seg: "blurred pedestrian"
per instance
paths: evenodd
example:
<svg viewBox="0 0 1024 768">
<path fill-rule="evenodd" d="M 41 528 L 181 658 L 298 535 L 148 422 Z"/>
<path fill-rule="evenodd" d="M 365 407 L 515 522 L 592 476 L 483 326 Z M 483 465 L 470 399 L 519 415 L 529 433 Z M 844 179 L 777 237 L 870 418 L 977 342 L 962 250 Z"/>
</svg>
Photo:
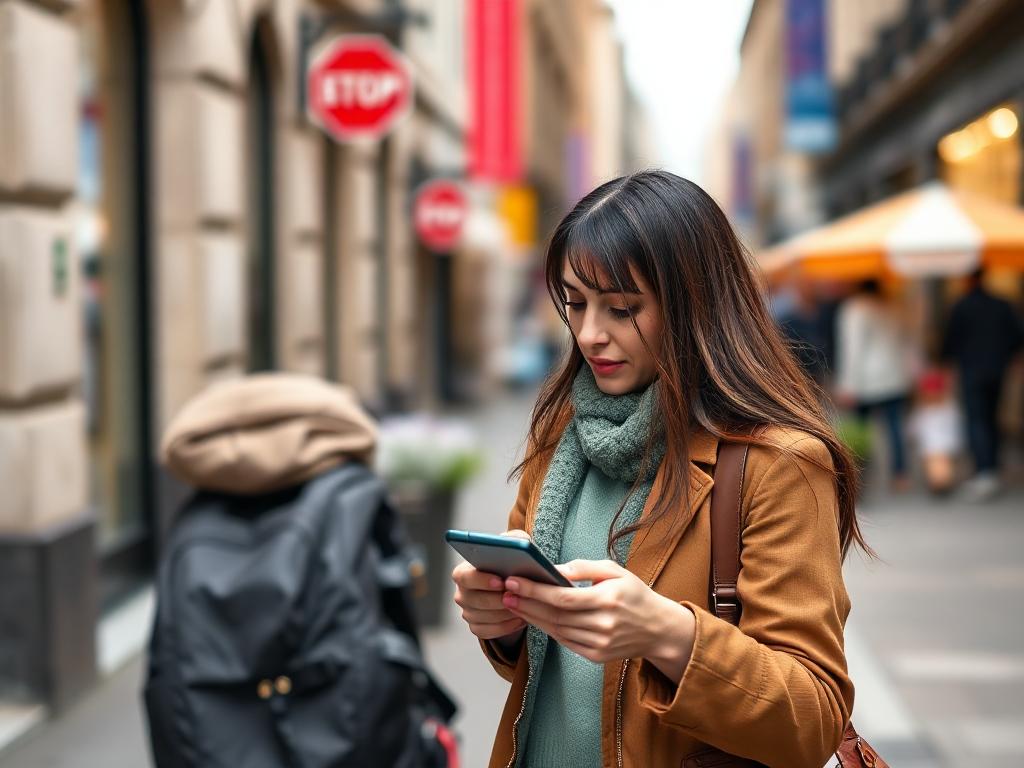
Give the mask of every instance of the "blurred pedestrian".
<svg viewBox="0 0 1024 768">
<path fill-rule="evenodd" d="M 454 704 L 433 680 L 421 654 L 412 602 L 413 559 L 381 479 L 371 470 L 378 428 L 348 389 L 299 374 L 265 373 L 222 382 L 192 398 L 168 427 L 161 446 L 161 459 L 173 474 L 198 489 L 175 521 L 157 577 L 157 602 L 144 695 L 154 764 L 159 768 L 180 768 L 185 765 L 291 768 L 298 766 L 380 766 L 384 768 L 456 768 L 455 738 L 445 724 L 454 716 Z"/>
<path fill-rule="evenodd" d="M 722 211 L 701 188 L 671 173 L 647 171 L 609 181 L 583 198 L 555 229 L 546 256 L 546 283 L 575 342 L 536 403 L 509 534 L 531 536 L 571 581 L 593 581 L 592 586 L 554 587 L 517 577 L 503 579 L 462 562 L 453 573 L 462 614 L 498 673 L 513 683 L 492 751 L 491 766 L 663 766 L 753 763 L 797 767 L 821 766 L 840 742 L 854 695 L 843 653 L 843 627 L 850 607 L 840 564 L 850 545 L 863 545 L 854 510 L 856 471 L 809 382 L 789 353 L 768 313 L 736 236 Z M 709 595 L 709 495 L 722 441 L 748 443 L 748 460 L 740 484 L 744 526 L 738 589 L 744 602 L 738 626 L 715 615 Z"/>
<path fill-rule="evenodd" d="M 909 432 L 915 443 L 920 456 L 927 486 L 933 493 L 942 494 L 952 489 L 956 480 L 956 462 L 961 450 L 961 414 L 952 395 L 948 375 L 940 369 L 929 369 L 918 378 L 915 404 L 910 417 Z"/>
<path fill-rule="evenodd" d="M 853 409 L 858 418 L 865 422 L 873 415 L 882 414 L 888 436 L 892 485 L 894 490 L 905 490 L 909 487 L 903 425 L 904 415 L 912 388 L 912 373 L 916 352 L 894 305 L 884 297 L 878 279 L 868 279 L 860 282 L 854 294 L 840 306 L 837 316 L 837 375 L 836 379 L 837 401 L 841 406 Z"/>
<path fill-rule="evenodd" d="M 830 368 L 833 341 L 831 329 L 833 318 L 824 305 L 818 298 L 810 281 L 799 280 L 793 286 L 790 305 L 776 318 L 779 327 L 804 371 L 820 386 L 825 384 Z"/>
<path fill-rule="evenodd" d="M 991 497 L 1000 490 L 998 413 L 1004 378 L 1009 364 L 1024 340 L 1021 319 L 1009 303 L 989 293 L 983 286 L 983 270 L 977 270 L 968 277 L 967 292 L 952 308 L 942 347 L 943 357 L 956 365 L 966 421 L 968 443 L 974 462 L 974 475 L 964 489 L 971 498 L 981 500 Z"/>
</svg>

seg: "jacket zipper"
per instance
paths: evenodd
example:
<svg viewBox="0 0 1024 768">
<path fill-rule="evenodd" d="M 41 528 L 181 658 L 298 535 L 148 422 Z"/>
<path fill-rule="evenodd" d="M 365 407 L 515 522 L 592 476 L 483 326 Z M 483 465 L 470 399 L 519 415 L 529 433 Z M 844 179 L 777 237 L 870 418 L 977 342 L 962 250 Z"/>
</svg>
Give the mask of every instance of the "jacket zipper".
<svg viewBox="0 0 1024 768">
<path fill-rule="evenodd" d="M 627 669 L 629 665 L 630 659 L 626 659 L 623 664 L 619 682 L 616 700 L 616 736 L 617 762 L 618 768 L 623 768 L 622 735 L 622 697 Z"/>
<path fill-rule="evenodd" d="M 523 652 L 527 654 L 528 675 L 524 690 L 520 709 L 512 725 L 512 754 L 506 768 L 513 768 L 517 757 L 518 726 L 525 711 L 526 702 L 530 687 L 533 675 L 533 668 L 529 661 L 527 637 L 528 633 L 528 629 L 524 631 L 523 642 Z M 524 529 L 532 531 L 534 521 L 529 514 L 524 521 Z M 535 508 L 535 500 L 530 498 L 528 508 Z"/>
<path fill-rule="evenodd" d="M 522 698 L 521 707 L 512 725 L 512 754 L 506 768 L 513 768 L 516 761 L 517 753 L 518 727 L 520 721 L 525 711 L 526 702 L 533 674 L 530 668 L 524 689 Z M 528 653 L 527 649 L 524 647 L 523 651 Z"/>
<path fill-rule="evenodd" d="M 627 670 L 631 659 L 625 659 L 622 666 L 616 699 L 616 738 L 617 764 L 618 768 L 623 768 L 622 733 L 622 698 Z M 647 584 L 648 588 L 653 588 L 654 577 Z"/>
</svg>

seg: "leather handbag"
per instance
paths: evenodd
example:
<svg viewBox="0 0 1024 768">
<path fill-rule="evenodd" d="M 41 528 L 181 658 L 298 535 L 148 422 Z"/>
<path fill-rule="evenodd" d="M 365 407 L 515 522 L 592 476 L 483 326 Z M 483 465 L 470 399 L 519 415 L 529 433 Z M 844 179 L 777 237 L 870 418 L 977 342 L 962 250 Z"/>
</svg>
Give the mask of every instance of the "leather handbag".
<svg viewBox="0 0 1024 768">
<path fill-rule="evenodd" d="M 738 598 L 737 585 L 741 565 L 742 489 L 749 446 L 744 443 L 720 443 L 711 501 L 711 521 L 712 575 L 710 587 L 710 604 L 713 612 L 720 618 L 738 626 L 742 607 Z M 851 722 L 846 727 L 842 741 L 834 757 L 835 763 L 828 763 L 835 768 L 890 768 L 887 764 L 867 742 L 858 735 Z M 755 764 L 741 759 L 735 766 L 749 766 Z M 733 765 L 729 763 L 710 763 L 706 765 Z"/>
</svg>

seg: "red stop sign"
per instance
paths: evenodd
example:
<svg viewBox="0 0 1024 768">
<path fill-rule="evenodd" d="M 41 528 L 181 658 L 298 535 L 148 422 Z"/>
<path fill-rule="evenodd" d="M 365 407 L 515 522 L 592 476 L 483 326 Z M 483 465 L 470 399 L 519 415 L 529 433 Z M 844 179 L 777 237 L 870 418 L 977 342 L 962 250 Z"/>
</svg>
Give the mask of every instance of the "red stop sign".
<svg viewBox="0 0 1024 768">
<path fill-rule="evenodd" d="M 309 68 L 307 78 L 307 91 L 313 119 L 338 142 L 361 138 L 378 138 L 390 131 L 396 122 L 406 114 L 412 102 L 413 90 L 411 71 L 406 59 L 379 35 L 345 35 L 335 39 L 316 56 Z"/>
<path fill-rule="evenodd" d="M 468 212 L 468 202 L 460 185 L 451 181 L 439 180 L 424 184 L 417 192 L 414 207 L 414 223 L 417 234 L 424 245 L 433 251 L 448 251 L 455 247 L 460 239 Z"/>
</svg>

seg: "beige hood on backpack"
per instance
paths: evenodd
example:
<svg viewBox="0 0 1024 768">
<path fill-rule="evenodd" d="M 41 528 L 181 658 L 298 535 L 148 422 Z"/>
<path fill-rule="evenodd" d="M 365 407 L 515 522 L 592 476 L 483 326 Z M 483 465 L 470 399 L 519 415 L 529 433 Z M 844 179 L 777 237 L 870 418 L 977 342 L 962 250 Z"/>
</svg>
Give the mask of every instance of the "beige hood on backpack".
<svg viewBox="0 0 1024 768">
<path fill-rule="evenodd" d="M 377 426 L 348 389 L 313 377 L 284 373 L 266 373 L 215 384 L 188 402 L 172 421 L 164 434 L 160 451 L 161 461 L 176 477 L 198 488 L 247 495 L 264 493 L 296 485 L 348 460 L 372 464 L 377 437 Z"/>
</svg>

